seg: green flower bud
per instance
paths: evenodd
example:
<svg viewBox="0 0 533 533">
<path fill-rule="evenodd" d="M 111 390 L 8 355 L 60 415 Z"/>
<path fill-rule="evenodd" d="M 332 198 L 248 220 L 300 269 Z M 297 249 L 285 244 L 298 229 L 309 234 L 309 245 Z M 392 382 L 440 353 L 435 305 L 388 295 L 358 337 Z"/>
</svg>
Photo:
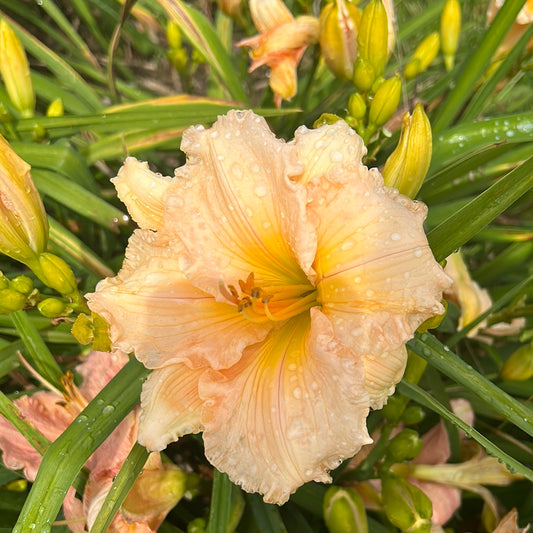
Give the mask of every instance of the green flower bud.
<svg viewBox="0 0 533 533">
<path fill-rule="evenodd" d="M 371 0 L 364 8 L 361 18 L 357 40 L 358 44 L 358 57 L 366 61 L 372 66 L 374 74 L 374 79 L 382 75 L 388 58 L 388 22 L 386 10 L 381 0 Z"/>
<path fill-rule="evenodd" d="M 422 407 L 413 405 L 406 408 L 404 412 L 401 417 L 401 421 L 406 425 L 415 425 L 421 422 L 425 417 L 426 413 Z"/>
<path fill-rule="evenodd" d="M 404 116 L 401 135 L 397 147 L 387 160 L 382 172 L 386 186 L 398 188 L 399 192 L 413 199 L 422 185 L 431 161 L 432 147 L 432 139 L 431 126 L 421 104 L 416 104 L 412 117 L 407 112 Z"/>
<path fill-rule="evenodd" d="M 18 311 L 24 308 L 26 304 L 27 296 L 13 289 L 7 288 L 5 289 L 0 289 L 0 314 L 8 314 L 15 311 Z"/>
<path fill-rule="evenodd" d="M 313 123 L 313 128 L 317 128 L 324 125 L 330 125 L 342 119 L 339 116 L 331 113 L 324 113 Z"/>
<path fill-rule="evenodd" d="M 0 20 L 0 70 L 7 92 L 12 103 L 22 114 L 26 118 L 33 116 L 35 105 L 35 96 L 33 88 L 27 56 L 21 43 L 15 33 L 5 20 Z"/>
<path fill-rule="evenodd" d="M 407 80 L 412 79 L 421 73 L 425 71 L 438 54 L 440 43 L 440 37 L 438 33 L 434 32 L 425 38 L 416 49 L 413 56 L 404 69 L 403 75 Z"/>
<path fill-rule="evenodd" d="M 419 489 L 400 477 L 388 476 L 382 479 L 382 499 L 383 507 L 389 521 L 403 532 L 416 533 L 429 533 L 431 529 L 432 504 L 429 498 Z"/>
<path fill-rule="evenodd" d="M 360 57 L 358 57 L 354 65 L 354 72 L 352 81 L 359 92 L 364 93 L 368 92 L 372 87 L 377 77 L 373 66 L 366 60 Z"/>
<path fill-rule="evenodd" d="M 411 429 L 404 429 L 392 439 L 390 441 L 387 448 L 387 457 L 394 462 L 400 462 L 413 459 L 420 453 L 423 444 L 417 432 Z"/>
<path fill-rule="evenodd" d="M 363 501 L 361 497 L 354 489 L 335 486 L 331 486 L 327 491 L 324 497 L 323 504 L 323 512 L 324 520 L 330 533 L 368 533 L 367 519 Z"/>
<path fill-rule="evenodd" d="M 207 524 L 206 520 L 200 517 L 198 517 L 189 522 L 187 526 L 187 533 L 205 533 L 207 529 Z"/>
<path fill-rule="evenodd" d="M 397 109 L 400 101 L 401 89 L 401 81 L 399 76 L 395 75 L 382 83 L 376 93 L 371 103 L 369 113 L 369 123 L 376 128 L 382 126 L 390 119 Z"/>
<path fill-rule="evenodd" d="M 77 293 L 77 284 L 73 273 L 70 267 L 64 260 L 53 254 L 49 253 L 43 253 L 39 256 L 38 263 L 38 268 L 34 270 L 35 273 L 44 284 L 62 294 L 68 296 Z"/>
<path fill-rule="evenodd" d="M 447 0 L 444 6 L 440 22 L 440 33 L 441 47 L 444 57 L 445 66 L 448 71 L 452 70 L 454 65 L 455 54 L 458 46 L 461 23 L 461 9 L 458 0 Z"/>
<path fill-rule="evenodd" d="M 501 376 L 504 380 L 511 381 L 522 381 L 533 377 L 533 341 L 530 344 L 523 346 L 514 352 L 504 363 L 501 370 Z"/>
<path fill-rule="evenodd" d="M 33 284 L 32 280 L 28 277 L 23 275 L 21 275 L 14 278 L 9 282 L 10 288 L 28 297 L 33 290 Z"/>
<path fill-rule="evenodd" d="M 356 119 L 360 120 L 364 118 L 366 113 L 366 104 L 364 99 L 360 93 L 353 93 L 349 98 L 347 108 L 348 106 L 348 112 L 350 116 Z"/>
<path fill-rule="evenodd" d="M 46 116 L 51 117 L 60 117 L 64 115 L 64 109 L 63 102 L 61 98 L 57 98 L 50 103 L 47 109 Z"/>
<path fill-rule="evenodd" d="M 320 15 L 319 24 L 319 39 L 322 55 L 329 69 L 339 78 L 351 79 L 353 75 L 354 63 L 357 56 L 357 32 L 361 17 L 361 10 L 348 1 L 342 0 L 335 0 L 324 7 Z"/>
<path fill-rule="evenodd" d="M 67 308 L 66 303 L 56 298 L 50 297 L 52 298 L 47 298 L 38 303 L 37 307 L 40 313 L 44 316 L 48 318 L 55 318 L 66 315 Z"/>
</svg>

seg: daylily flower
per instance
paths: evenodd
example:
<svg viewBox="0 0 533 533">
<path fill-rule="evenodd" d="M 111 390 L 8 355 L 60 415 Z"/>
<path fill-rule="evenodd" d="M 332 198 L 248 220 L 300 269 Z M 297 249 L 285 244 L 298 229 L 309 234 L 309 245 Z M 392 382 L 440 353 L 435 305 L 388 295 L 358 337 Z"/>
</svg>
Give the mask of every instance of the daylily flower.
<svg viewBox="0 0 533 533">
<path fill-rule="evenodd" d="M 109 322 L 111 342 L 153 369 L 142 389 L 139 442 L 151 450 L 161 450 L 181 435 L 202 431 L 207 459 L 247 491 L 263 493 L 265 501 L 283 503 L 296 488 L 310 480 L 330 482 L 329 471 L 370 441 L 365 422 L 369 408 L 381 408 L 402 376 L 406 360 L 405 343 L 424 320 L 442 312 L 441 292 L 450 282 L 432 256 L 422 226 L 427 208 L 384 186 L 381 174 L 360 164 L 366 150 L 360 138 L 343 120 L 312 130 L 299 127 L 292 142 L 275 139 L 264 119 L 248 111 L 231 111 L 208 130 L 194 126 L 184 133 L 181 147 L 187 155 L 187 164 L 175 170 L 175 179 L 150 172 L 148 165 L 129 157 L 113 182 L 139 228 L 130 239 L 123 268 L 115 278 L 104 279 L 88 297 L 90 308 Z"/>
<path fill-rule="evenodd" d="M 76 372 L 82 376 L 83 382 L 79 389 L 68 379 L 64 382 L 69 392 L 65 397 L 58 392 L 39 391 L 32 395 L 23 396 L 14 402 L 26 420 L 51 441 L 55 440 L 67 427 L 88 403 L 120 369 L 129 358 L 123 353 L 92 352 L 83 363 L 76 367 Z M 136 439 L 139 414 L 135 411 L 122 422 L 87 461 L 86 466 L 90 472 L 83 496 L 83 502 L 77 499 L 73 488 L 68 491 L 63 505 L 63 509 L 67 524 L 74 533 L 84 533 L 91 527 L 111 486 L 113 478 L 119 471 Z M 147 487 L 145 477 L 139 477 L 108 530 L 112 533 L 127 533 L 132 531 L 149 533 L 156 530 L 168 512 L 182 496 L 184 491 L 183 473 L 173 465 L 163 465 L 159 454 L 155 453 L 150 455 L 144 471 L 154 481 Z M 24 477 L 34 482 L 42 457 L 8 421 L 0 416 L 0 448 L 4 465 L 11 469 L 23 469 Z M 165 494 L 158 493 L 157 486 L 165 482 Z"/>
<path fill-rule="evenodd" d="M 252 48 L 250 55 L 253 61 L 250 68 L 250 72 L 263 65 L 268 65 L 271 69 L 269 83 L 274 95 L 275 106 L 280 107 L 282 99 L 290 99 L 296 94 L 297 86 L 297 77 L 296 68 L 308 45 L 317 42 L 319 31 L 319 22 L 317 18 L 310 16 L 302 16 L 295 18 L 281 0 L 250 0 L 249 5 L 254 24 L 261 35 L 240 42 L 238 46 L 248 46 Z"/>
<path fill-rule="evenodd" d="M 504 39 L 500 45 L 496 53 L 496 57 L 500 57 L 505 54 L 514 46 L 528 26 L 533 22 L 533 0 L 527 0 Z M 491 23 L 499 10 L 503 5 L 505 0 L 491 0 L 487 13 L 487 23 Z M 533 47 L 533 38 L 528 43 L 527 48 L 530 49 Z"/>
</svg>

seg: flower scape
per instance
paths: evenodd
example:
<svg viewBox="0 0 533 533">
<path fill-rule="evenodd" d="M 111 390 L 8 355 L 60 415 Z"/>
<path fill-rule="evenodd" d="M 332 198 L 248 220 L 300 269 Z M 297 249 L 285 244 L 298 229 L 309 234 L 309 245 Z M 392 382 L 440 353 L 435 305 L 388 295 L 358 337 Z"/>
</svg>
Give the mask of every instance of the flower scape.
<svg viewBox="0 0 533 533">
<path fill-rule="evenodd" d="M 129 157 L 114 180 L 118 195 L 139 227 L 130 238 L 124 263 L 117 276 L 104 279 L 88 297 L 89 308 L 109 322 L 112 347 L 134 354 L 151 372 L 143 386 L 138 439 L 150 451 L 160 451 L 184 434 L 203 432 L 206 458 L 246 491 L 262 493 L 265 501 L 282 505 L 299 486 L 309 481 L 331 482 L 328 472 L 371 442 L 365 423 L 370 410 L 382 408 L 402 376 L 407 357 L 405 344 L 424 321 L 443 312 L 442 292 L 451 282 L 430 251 L 423 227 L 427 209 L 423 203 L 414 201 L 385 186 L 378 169 L 369 169 L 360 162 L 367 151 L 360 137 L 342 120 L 311 130 L 301 126 L 290 143 L 276 138 L 264 120 L 250 111 L 231 111 L 208 129 L 197 125 L 184 132 L 181 147 L 188 159 L 172 179 L 150 171 L 148 164 Z"/>
</svg>

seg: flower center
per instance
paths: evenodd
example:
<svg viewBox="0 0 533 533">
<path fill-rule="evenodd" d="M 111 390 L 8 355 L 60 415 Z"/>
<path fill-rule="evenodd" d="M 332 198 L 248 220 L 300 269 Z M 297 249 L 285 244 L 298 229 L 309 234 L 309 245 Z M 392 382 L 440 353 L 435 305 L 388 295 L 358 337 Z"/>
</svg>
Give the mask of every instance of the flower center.
<svg viewBox="0 0 533 533">
<path fill-rule="evenodd" d="M 317 300 L 317 289 L 310 284 L 276 285 L 261 287 L 256 285 L 253 272 L 251 272 L 246 281 L 239 280 L 240 293 L 232 284 L 227 287 L 221 285 L 220 290 L 225 298 L 236 305 L 239 311 L 249 320 L 256 323 L 264 323 L 269 321 L 280 322 L 298 315 L 319 304 Z"/>
</svg>

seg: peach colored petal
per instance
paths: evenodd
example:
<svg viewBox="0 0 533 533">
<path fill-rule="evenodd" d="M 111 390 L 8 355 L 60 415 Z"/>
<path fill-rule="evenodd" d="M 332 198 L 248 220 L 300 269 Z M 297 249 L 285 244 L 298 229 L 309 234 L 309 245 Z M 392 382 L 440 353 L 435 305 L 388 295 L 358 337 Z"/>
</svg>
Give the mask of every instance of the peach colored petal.
<svg viewBox="0 0 533 533">
<path fill-rule="evenodd" d="M 165 231 L 180 238 L 189 254 L 191 263 L 183 269 L 189 280 L 198 287 L 211 294 L 218 294 L 221 280 L 227 285 L 238 286 L 239 279 L 245 280 L 251 271 L 261 285 L 283 285 L 306 282 L 316 245 L 314 233 L 305 217 L 306 194 L 304 187 L 287 179 L 283 153 L 288 149 L 284 141 L 276 139 L 263 119 L 249 111 L 230 111 L 226 116 L 220 117 L 212 128 L 205 130 L 201 127 L 190 128 L 183 134 L 182 149 L 188 156 L 186 165 L 176 170 L 177 186 L 168 196 L 165 217 Z"/>
<path fill-rule="evenodd" d="M 415 329 L 426 319 L 444 310 L 440 302 L 442 289 L 448 286 L 449 280 L 433 257 L 423 230 L 423 223 L 426 213 L 425 206 L 398 194 L 395 190 L 384 187 L 382 178 L 376 170 L 370 171 L 360 163 L 359 155 L 364 153 L 359 137 L 348 132 L 346 124 L 340 121 L 333 125 L 313 131 L 299 130 L 295 142 L 301 160 L 306 161 L 307 155 L 321 145 L 322 155 L 315 157 L 302 175 L 294 178 L 306 182 L 309 195 L 308 216 L 315 222 L 318 235 L 318 245 L 314 267 L 318 276 L 319 299 L 322 303 L 324 312 L 330 316 L 340 339 L 362 355 L 383 353 L 399 347 L 413 335 Z"/>
<path fill-rule="evenodd" d="M 64 399 L 56 394 L 48 392 L 38 392 L 31 396 L 23 396 L 14 402 L 24 418 L 51 441 L 55 440 L 70 423 L 74 417 L 62 406 Z M 41 461 L 41 456 L 27 441 L 7 420 L 0 416 L 0 448 L 4 465 L 11 470 L 23 469 L 25 477 L 30 481 L 34 481 L 38 469 Z"/>
<path fill-rule="evenodd" d="M 65 519 L 69 522 L 68 527 L 74 533 L 86 533 L 86 520 L 82 502 L 76 498 L 76 491 L 71 486 L 68 490 L 65 498 L 63 502 L 63 512 Z"/>
<path fill-rule="evenodd" d="M 445 426 L 441 421 L 422 436 L 423 447 L 419 455 L 412 462 L 416 464 L 424 464 L 433 465 L 446 463 L 448 460 L 451 454 L 448 436 Z"/>
<path fill-rule="evenodd" d="M 112 353 L 93 351 L 89 355 L 81 364 L 76 367 L 76 371 L 82 378 L 82 382 L 79 388 L 83 396 L 89 401 L 93 399 L 130 359 L 124 352 L 118 351 Z"/>
<path fill-rule="evenodd" d="M 117 277 L 104 280 L 99 283 L 95 293 L 87 295 L 89 307 L 107 320 L 110 325 L 110 336 L 114 345 L 125 352 L 134 351 L 137 358 L 149 368 L 158 368 L 172 363 L 188 360 L 196 366 L 209 362 L 215 368 L 223 368 L 235 363 L 245 346 L 264 338 L 270 326 L 255 324 L 245 319 L 234 304 L 216 302 L 214 297 L 194 287 L 182 274 L 180 253 L 183 247 L 177 241 L 169 244 L 156 233 L 138 229 L 130 238 L 125 265 Z"/>
<path fill-rule="evenodd" d="M 249 6 L 253 21 L 255 26 L 260 33 L 264 33 L 282 24 L 292 21 L 293 17 L 291 13 L 281 0 L 250 0 Z"/>
<path fill-rule="evenodd" d="M 284 58 L 272 65 L 269 83 L 274 93 L 274 98 L 276 107 L 280 107 L 282 99 L 290 100 L 297 93 L 297 64 L 299 60 L 298 57 L 290 56 Z"/>
<path fill-rule="evenodd" d="M 368 411 L 368 398 L 363 387 L 363 370 L 346 347 L 335 340 L 330 322 L 317 308 L 310 310 L 312 318 L 304 315 L 293 319 L 269 335 L 265 341 L 247 349 L 241 361 L 229 370 L 209 373 L 202 377 L 199 387 L 200 395 L 205 401 L 203 414 L 205 451 L 209 461 L 247 491 L 259 491 L 267 502 L 282 504 L 297 487 L 310 480 L 330 481 L 327 471 L 339 465 L 342 460 L 355 454 L 363 444 L 371 442 L 366 430 L 365 421 Z"/>
<path fill-rule="evenodd" d="M 202 424 L 200 418 L 202 403 L 198 395 L 198 381 L 206 369 L 192 369 L 184 364 L 174 364 L 164 368 L 155 370 L 149 375 L 143 386 L 141 397 L 142 412 L 140 420 L 138 438 L 139 442 L 150 450 L 155 451 L 161 450 L 184 434 L 195 433 L 202 431 Z"/>
<path fill-rule="evenodd" d="M 132 157 L 128 157 L 118 173 L 117 177 L 111 180 L 116 187 L 119 197 L 126 206 L 130 215 L 141 228 L 155 230 L 159 229 L 162 224 L 165 197 L 172 185 L 173 179 L 150 171 L 146 162 L 140 162 Z"/>
</svg>

